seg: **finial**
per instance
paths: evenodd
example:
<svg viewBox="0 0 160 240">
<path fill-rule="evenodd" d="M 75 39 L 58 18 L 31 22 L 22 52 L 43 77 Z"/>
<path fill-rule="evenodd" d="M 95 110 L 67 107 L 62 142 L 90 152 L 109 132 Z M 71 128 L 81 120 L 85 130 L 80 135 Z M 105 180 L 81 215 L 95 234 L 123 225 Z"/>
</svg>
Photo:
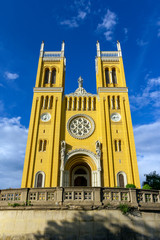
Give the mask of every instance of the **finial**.
<svg viewBox="0 0 160 240">
<path fill-rule="evenodd" d="M 122 56 L 121 46 L 119 41 L 117 39 L 117 48 L 119 57 Z"/>
<path fill-rule="evenodd" d="M 44 41 L 42 41 L 40 51 L 40 57 L 43 57 L 44 45 Z"/>
<path fill-rule="evenodd" d="M 80 88 L 84 87 L 83 86 L 83 80 L 81 76 L 78 78 L 79 89 Z"/>
<path fill-rule="evenodd" d="M 97 41 L 97 45 L 96 43 L 97 49 L 97 57 L 100 57 L 100 45 L 98 39 Z"/>
<path fill-rule="evenodd" d="M 65 43 L 63 39 L 61 49 L 61 57 L 64 57 L 64 53 Z"/>
</svg>

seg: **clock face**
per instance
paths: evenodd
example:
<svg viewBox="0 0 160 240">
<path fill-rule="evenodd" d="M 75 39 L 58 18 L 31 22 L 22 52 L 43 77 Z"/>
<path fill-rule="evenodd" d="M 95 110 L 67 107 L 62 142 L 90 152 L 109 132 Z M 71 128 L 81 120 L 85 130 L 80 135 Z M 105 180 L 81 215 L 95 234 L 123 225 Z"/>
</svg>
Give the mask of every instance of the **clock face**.
<svg viewBox="0 0 160 240">
<path fill-rule="evenodd" d="M 51 118 L 51 117 L 50 113 L 43 113 L 41 116 L 41 120 L 44 122 L 46 122 L 50 120 Z"/>
<path fill-rule="evenodd" d="M 113 113 L 111 116 L 111 120 L 114 122 L 119 122 L 121 119 L 121 115 L 118 113 Z"/>
</svg>

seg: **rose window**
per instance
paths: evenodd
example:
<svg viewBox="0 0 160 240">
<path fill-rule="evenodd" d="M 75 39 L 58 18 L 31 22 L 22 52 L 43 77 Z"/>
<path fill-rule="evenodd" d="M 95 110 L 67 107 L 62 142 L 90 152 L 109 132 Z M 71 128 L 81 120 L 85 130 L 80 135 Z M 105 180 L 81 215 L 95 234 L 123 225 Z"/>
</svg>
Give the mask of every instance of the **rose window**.
<svg viewBox="0 0 160 240">
<path fill-rule="evenodd" d="M 89 116 L 77 115 L 75 116 L 74 116 L 68 121 L 67 128 L 69 132 L 73 137 L 81 139 L 89 137 L 93 132 L 94 130 L 94 123 L 92 119 Z"/>
</svg>

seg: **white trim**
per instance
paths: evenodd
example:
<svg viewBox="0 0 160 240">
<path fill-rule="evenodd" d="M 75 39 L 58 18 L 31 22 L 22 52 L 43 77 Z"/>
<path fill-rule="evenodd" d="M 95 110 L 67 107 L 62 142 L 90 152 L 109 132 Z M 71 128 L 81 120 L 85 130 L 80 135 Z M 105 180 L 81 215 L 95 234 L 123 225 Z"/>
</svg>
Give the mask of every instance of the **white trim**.
<svg viewBox="0 0 160 240">
<path fill-rule="evenodd" d="M 106 87 L 108 88 L 104 87 L 99 87 L 98 89 L 98 93 L 113 92 L 117 92 L 115 93 L 120 92 L 128 92 L 128 88 L 126 87 Z"/>
<path fill-rule="evenodd" d="M 35 182 L 34 187 L 37 188 L 37 183 L 38 175 L 41 174 L 42 174 L 43 178 L 42 179 L 42 187 L 44 187 L 45 183 L 45 173 L 42 171 L 38 171 L 35 175 Z"/>
<path fill-rule="evenodd" d="M 124 178 L 124 187 L 126 187 L 127 183 L 127 176 L 125 172 L 121 171 L 120 170 L 117 174 L 117 186 L 119 186 L 119 175 L 122 174 Z"/>
<path fill-rule="evenodd" d="M 63 87 L 44 87 L 38 88 L 40 87 L 35 87 L 33 90 L 33 92 L 63 92 Z"/>
</svg>

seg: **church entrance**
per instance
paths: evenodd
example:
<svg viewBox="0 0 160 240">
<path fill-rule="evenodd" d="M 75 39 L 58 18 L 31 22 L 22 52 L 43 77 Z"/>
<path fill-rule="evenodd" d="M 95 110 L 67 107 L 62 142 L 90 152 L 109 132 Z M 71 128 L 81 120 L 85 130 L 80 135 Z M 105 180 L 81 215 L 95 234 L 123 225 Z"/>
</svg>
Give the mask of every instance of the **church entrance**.
<svg viewBox="0 0 160 240">
<path fill-rule="evenodd" d="M 85 166 L 77 166 L 73 168 L 71 176 L 72 180 L 72 186 L 91 186 L 91 172 L 89 168 Z"/>
</svg>

